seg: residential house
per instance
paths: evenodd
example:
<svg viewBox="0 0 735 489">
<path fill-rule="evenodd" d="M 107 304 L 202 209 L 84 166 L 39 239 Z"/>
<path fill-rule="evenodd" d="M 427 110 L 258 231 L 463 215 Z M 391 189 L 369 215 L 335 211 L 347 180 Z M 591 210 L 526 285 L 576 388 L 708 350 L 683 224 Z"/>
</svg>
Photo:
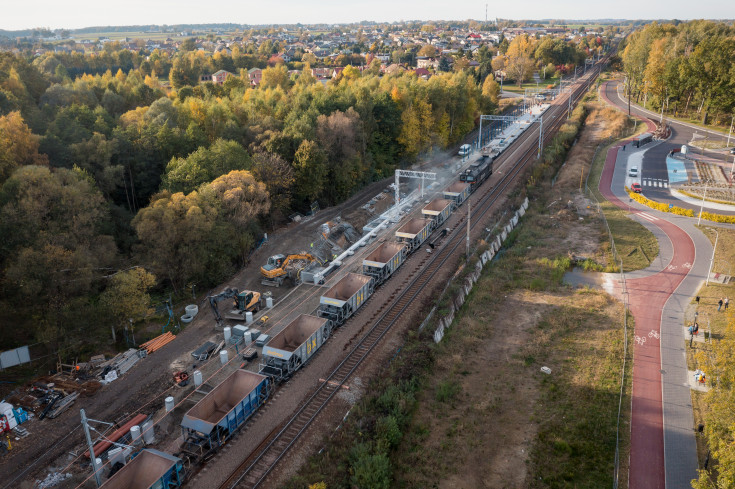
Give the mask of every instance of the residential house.
<svg viewBox="0 0 735 489">
<path fill-rule="evenodd" d="M 427 69 L 423 68 L 418 68 L 414 70 L 414 73 L 419 77 L 428 80 L 431 76 L 431 74 Z"/>
<path fill-rule="evenodd" d="M 312 68 L 312 76 L 313 76 L 318 80 L 326 79 L 330 77 L 331 75 L 331 69 L 329 68 Z"/>
<path fill-rule="evenodd" d="M 235 75 L 227 71 L 224 70 L 220 70 L 212 74 L 212 82 L 221 85 L 223 85 L 226 79 L 230 76 L 235 76 Z"/>
<path fill-rule="evenodd" d="M 259 68 L 253 68 L 248 71 L 248 75 L 250 86 L 257 87 L 260 83 L 262 79 L 262 74 L 263 70 Z"/>
<path fill-rule="evenodd" d="M 438 69 L 439 62 L 436 58 L 424 57 L 417 57 L 417 67 L 421 69 L 426 69 L 431 68 Z"/>
</svg>

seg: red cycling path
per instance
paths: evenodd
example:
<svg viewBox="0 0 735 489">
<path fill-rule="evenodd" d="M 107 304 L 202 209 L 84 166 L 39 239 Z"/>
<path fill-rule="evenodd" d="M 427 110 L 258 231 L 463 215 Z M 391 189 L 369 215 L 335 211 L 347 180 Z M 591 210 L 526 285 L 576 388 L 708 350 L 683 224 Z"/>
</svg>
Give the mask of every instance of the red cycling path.
<svg viewBox="0 0 735 489">
<path fill-rule="evenodd" d="M 660 339 L 662 319 L 662 311 L 666 302 L 686 276 L 695 258 L 695 244 L 684 230 L 662 218 L 651 220 L 650 214 L 637 210 L 631 210 L 631 214 L 645 214 L 645 219 L 657 226 L 669 237 L 673 246 L 673 258 L 665 269 L 651 276 L 626 281 L 630 310 L 635 319 L 636 340 L 633 349 L 633 378 L 629 488 L 634 489 L 653 489 L 665 487 L 665 476 L 661 357 Z M 622 209 L 630 209 L 611 190 L 613 176 L 619 150 L 631 141 L 623 141 L 608 150 L 598 189 L 606 199 Z M 655 127 L 651 121 L 645 120 L 652 132 Z"/>
</svg>

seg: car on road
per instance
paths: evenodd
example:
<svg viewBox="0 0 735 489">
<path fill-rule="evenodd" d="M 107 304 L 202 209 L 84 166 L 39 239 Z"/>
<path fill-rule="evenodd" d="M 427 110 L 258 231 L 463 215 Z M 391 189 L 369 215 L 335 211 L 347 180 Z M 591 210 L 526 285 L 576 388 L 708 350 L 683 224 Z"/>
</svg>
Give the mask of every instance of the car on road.
<svg viewBox="0 0 735 489">
<path fill-rule="evenodd" d="M 735 155 L 735 147 L 733 148 L 730 149 L 730 154 Z"/>
<path fill-rule="evenodd" d="M 638 177 L 639 173 L 639 170 L 637 166 L 632 166 L 629 170 L 628 175 L 631 177 Z"/>
<path fill-rule="evenodd" d="M 642 191 L 641 185 L 638 183 L 632 183 L 631 186 L 631 190 L 636 193 L 641 193 Z"/>
</svg>

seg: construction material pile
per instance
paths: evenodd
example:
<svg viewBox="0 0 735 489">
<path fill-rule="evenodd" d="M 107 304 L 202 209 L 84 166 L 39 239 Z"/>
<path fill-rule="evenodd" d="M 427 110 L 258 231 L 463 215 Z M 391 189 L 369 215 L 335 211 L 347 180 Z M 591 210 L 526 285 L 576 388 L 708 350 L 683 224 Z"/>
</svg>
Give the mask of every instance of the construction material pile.
<svg viewBox="0 0 735 489">
<path fill-rule="evenodd" d="M 139 346 L 144 350 L 149 354 L 150 354 L 158 350 L 176 338 L 177 337 L 170 332 L 165 332 L 167 333 L 161 335 L 146 342 Z"/>
</svg>

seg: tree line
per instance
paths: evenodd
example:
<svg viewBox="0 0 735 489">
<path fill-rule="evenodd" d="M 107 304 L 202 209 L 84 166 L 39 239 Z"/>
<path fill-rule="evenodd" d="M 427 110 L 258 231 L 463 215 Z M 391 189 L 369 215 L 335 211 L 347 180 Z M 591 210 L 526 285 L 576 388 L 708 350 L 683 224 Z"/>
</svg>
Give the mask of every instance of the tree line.
<svg viewBox="0 0 735 489">
<path fill-rule="evenodd" d="M 253 89 L 245 78 L 231 76 L 223 86 L 189 80 L 173 89 L 143 64 L 158 61 L 110 51 L 108 63 L 134 67 L 72 76 L 73 66 L 86 67 L 73 56 L 43 56 L 33 59 L 0 52 L 0 236 L 0 321 L 20 326 L 3 340 L 3 347 L 34 338 L 48 343 L 51 348 L 91 354 L 95 345 L 108 340 L 110 333 L 145 315 L 150 293 L 171 290 L 183 295 L 193 283 L 200 289 L 216 284 L 242 266 L 262 233 L 317 200 L 324 206 L 339 203 L 370 182 L 390 175 L 395 168 L 415 160 L 422 153 L 458 143 L 473 127 L 479 114 L 494 111 L 498 92 L 492 79 L 479 84 L 475 74 L 467 70 L 440 74 L 425 80 L 409 72 L 382 77 L 347 66 L 340 76 L 325 84 L 313 78 L 309 69 L 294 77 L 281 65 L 264 69 L 262 86 Z M 171 60 L 171 72 L 180 64 L 213 62 L 196 53 L 185 53 Z"/>
<path fill-rule="evenodd" d="M 662 24 L 654 22 L 632 33 L 626 40 L 626 44 L 622 52 L 622 58 L 631 96 L 636 103 L 645 104 L 648 108 L 681 117 L 696 117 L 706 124 L 713 115 L 714 123 L 729 123 L 735 107 L 735 26 L 722 22 L 698 20 L 676 24 Z"/>
</svg>

